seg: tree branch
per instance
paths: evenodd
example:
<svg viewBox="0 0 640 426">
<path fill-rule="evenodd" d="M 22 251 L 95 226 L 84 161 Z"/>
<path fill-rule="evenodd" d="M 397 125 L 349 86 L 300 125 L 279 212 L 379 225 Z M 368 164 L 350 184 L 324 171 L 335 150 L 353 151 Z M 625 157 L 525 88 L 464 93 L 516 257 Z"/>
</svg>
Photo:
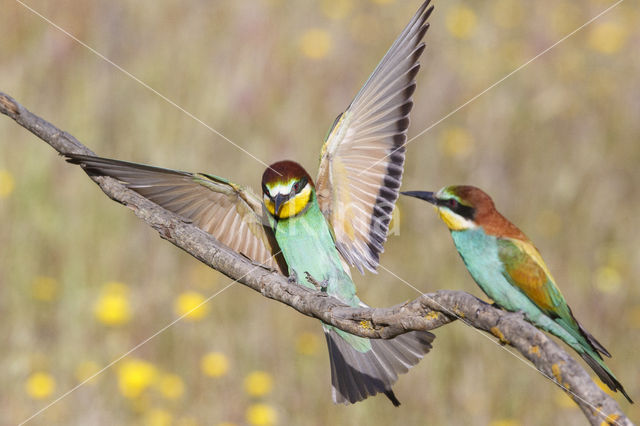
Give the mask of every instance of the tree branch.
<svg viewBox="0 0 640 426">
<path fill-rule="evenodd" d="M 227 248 L 210 235 L 176 215 L 160 207 L 109 177 L 91 177 L 108 197 L 134 210 L 135 214 L 158 232 L 161 237 L 187 252 L 202 262 L 267 297 L 288 305 L 303 314 L 318 319 L 355 335 L 372 338 L 390 338 L 412 330 L 432 330 L 460 318 L 468 325 L 492 334 L 503 344 L 512 346 L 531 362 L 540 372 L 565 389 L 580 408 L 592 425 L 609 424 L 632 425 L 615 401 L 598 387 L 578 362 L 552 340 L 517 314 L 497 309 L 464 292 L 442 290 L 435 293 L 425 294 L 412 301 L 389 308 L 352 308 L 320 291 L 313 291 L 291 282 L 278 273 L 255 264 Z M 75 153 L 94 155 L 91 151 L 71 135 L 30 112 L 9 96 L 0 91 L 0 111 L 49 144 L 60 154 Z"/>
</svg>

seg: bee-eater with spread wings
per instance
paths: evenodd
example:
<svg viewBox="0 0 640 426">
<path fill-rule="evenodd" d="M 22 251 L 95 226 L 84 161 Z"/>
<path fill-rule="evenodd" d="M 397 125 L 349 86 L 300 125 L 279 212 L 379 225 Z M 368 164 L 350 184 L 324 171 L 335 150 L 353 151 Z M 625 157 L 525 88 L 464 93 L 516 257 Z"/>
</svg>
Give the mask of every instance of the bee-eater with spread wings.
<svg viewBox="0 0 640 426">
<path fill-rule="evenodd" d="M 409 191 L 402 194 L 425 200 L 435 206 L 441 218 L 449 228 L 455 245 L 472 277 L 484 292 L 499 306 L 510 311 L 523 313 L 528 320 L 538 327 L 555 335 L 572 347 L 613 391 L 619 391 L 632 403 L 622 385 L 604 363 L 600 354 L 611 356 L 607 350 L 576 320 L 536 247 L 520 230 L 497 211 L 491 198 L 480 189 L 472 186 L 448 186 L 437 192 Z"/>
<path fill-rule="evenodd" d="M 401 183 L 405 154 L 404 149 L 419 59 L 425 47 L 422 40 L 428 28 L 427 20 L 433 9 L 426 0 L 399 36 L 345 112 L 336 119 L 323 147 L 318 177 L 315 186 L 310 176 L 299 164 L 291 161 L 276 162 L 265 171 L 262 180 L 262 200 L 250 191 L 225 179 L 204 173 L 196 174 L 97 157 L 68 154 L 68 161 L 79 164 L 90 174 L 114 177 L 131 189 L 168 210 L 182 215 L 232 249 L 257 262 L 295 278 L 300 284 L 312 288 L 321 282 L 328 294 L 351 306 L 361 306 L 347 263 L 363 272 L 364 268 L 375 271 L 387 236 L 388 226 Z M 337 403 L 353 403 L 382 392 L 396 405 L 400 405 L 391 388 L 400 373 L 404 373 L 427 353 L 435 336 L 427 332 L 410 332 L 390 340 L 368 339 L 346 333 L 323 323 L 330 356 L 333 400 Z M 306 273 L 314 278 L 306 281 Z"/>
</svg>

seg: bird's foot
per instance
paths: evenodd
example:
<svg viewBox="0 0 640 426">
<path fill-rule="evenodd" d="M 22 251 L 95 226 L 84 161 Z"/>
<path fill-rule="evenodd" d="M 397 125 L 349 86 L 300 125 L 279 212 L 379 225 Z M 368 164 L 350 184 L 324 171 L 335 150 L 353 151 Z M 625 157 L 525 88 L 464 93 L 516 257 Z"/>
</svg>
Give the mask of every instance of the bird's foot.
<svg viewBox="0 0 640 426">
<path fill-rule="evenodd" d="M 326 293 L 328 285 L 328 280 L 324 280 L 320 282 L 318 282 L 314 277 L 313 278 L 309 272 L 305 272 L 305 274 L 306 278 L 309 283 L 313 284 L 316 289 L 326 295 Z"/>
<path fill-rule="evenodd" d="M 297 274 L 296 272 L 292 270 L 288 278 L 287 279 L 289 283 L 294 284 L 299 284 Z"/>
</svg>

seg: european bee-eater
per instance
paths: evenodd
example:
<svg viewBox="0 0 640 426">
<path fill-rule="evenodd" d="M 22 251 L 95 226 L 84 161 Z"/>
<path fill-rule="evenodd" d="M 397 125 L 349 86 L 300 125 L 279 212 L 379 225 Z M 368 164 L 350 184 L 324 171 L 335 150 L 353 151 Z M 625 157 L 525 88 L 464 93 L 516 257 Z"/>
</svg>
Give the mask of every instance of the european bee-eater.
<svg viewBox="0 0 640 426">
<path fill-rule="evenodd" d="M 405 156 L 404 149 L 419 59 L 425 47 L 422 40 L 428 28 L 427 20 L 432 10 L 426 0 L 387 53 L 345 112 L 336 119 L 324 143 L 316 186 L 303 167 L 292 161 L 275 162 L 264 172 L 262 180 L 262 200 L 249 190 L 222 178 L 207 174 L 194 174 L 98 157 L 68 154 L 68 161 L 79 164 L 90 174 L 114 177 L 131 189 L 168 210 L 183 216 L 235 251 L 293 278 L 302 285 L 313 288 L 320 283 L 324 291 L 351 306 L 363 305 L 356 295 L 348 264 L 373 271 L 377 268 L 401 181 Z M 353 403 L 379 393 L 385 393 L 394 405 L 400 405 L 391 388 L 398 375 L 417 363 L 430 349 L 434 335 L 427 332 L 411 332 L 389 340 L 366 339 L 346 333 L 323 323 L 330 356 L 333 400 L 337 403 Z"/>
<path fill-rule="evenodd" d="M 607 350 L 576 320 L 537 249 L 525 234 L 497 211 L 493 201 L 484 191 L 472 186 L 448 186 L 437 192 L 409 191 L 402 194 L 422 199 L 434 205 L 440 217 L 450 230 L 455 245 L 472 277 L 484 292 L 499 306 L 509 311 L 522 312 L 528 321 L 560 338 L 576 351 L 596 373 L 600 379 L 614 391 L 620 390 L 628 401 L 632 401 L 621 384 L 604 363 L 600 354 L 611 356 Z"/>
</svg>

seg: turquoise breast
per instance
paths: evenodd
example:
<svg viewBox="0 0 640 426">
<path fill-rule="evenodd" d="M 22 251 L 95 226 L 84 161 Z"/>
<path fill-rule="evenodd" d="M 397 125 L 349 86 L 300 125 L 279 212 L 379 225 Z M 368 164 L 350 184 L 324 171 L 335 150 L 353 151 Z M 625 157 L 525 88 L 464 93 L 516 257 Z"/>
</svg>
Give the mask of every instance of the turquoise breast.
<svg viewBox="0 0 640 426">
<path fill-rule="evenodd" d="M 325 218 L 322 213 L 313 194 L 308 209 L 301 214 L 278 222 L 276 228 L 275 236 L 290 270 L 295 272 L 299 283 L 310 288 L 316 288 L 304 278 L 307 271 L 316 281 L 327 283 L 327 293 L 352 306 L 357 306 L 360 302 L 355 293 L 355 286 L 349 275 L 344 270 L 340 256 Z"/>
<path fill-rule="evenodd" d="M 523 310 L 526 306 L 533 305 L 526 295 L 511 285 L 504 276 L 504 268 L 498 254 L 497 238 L 486 234 L 480 226 L 476 228 L 460 231 L 450 231 L 457 249 L 472 277 L 485 293 L 499 305 L 508 310 L 513 311 Z M 539 311 L 536 307 L 534 310 L 537 314 Z"/>
</svg>

